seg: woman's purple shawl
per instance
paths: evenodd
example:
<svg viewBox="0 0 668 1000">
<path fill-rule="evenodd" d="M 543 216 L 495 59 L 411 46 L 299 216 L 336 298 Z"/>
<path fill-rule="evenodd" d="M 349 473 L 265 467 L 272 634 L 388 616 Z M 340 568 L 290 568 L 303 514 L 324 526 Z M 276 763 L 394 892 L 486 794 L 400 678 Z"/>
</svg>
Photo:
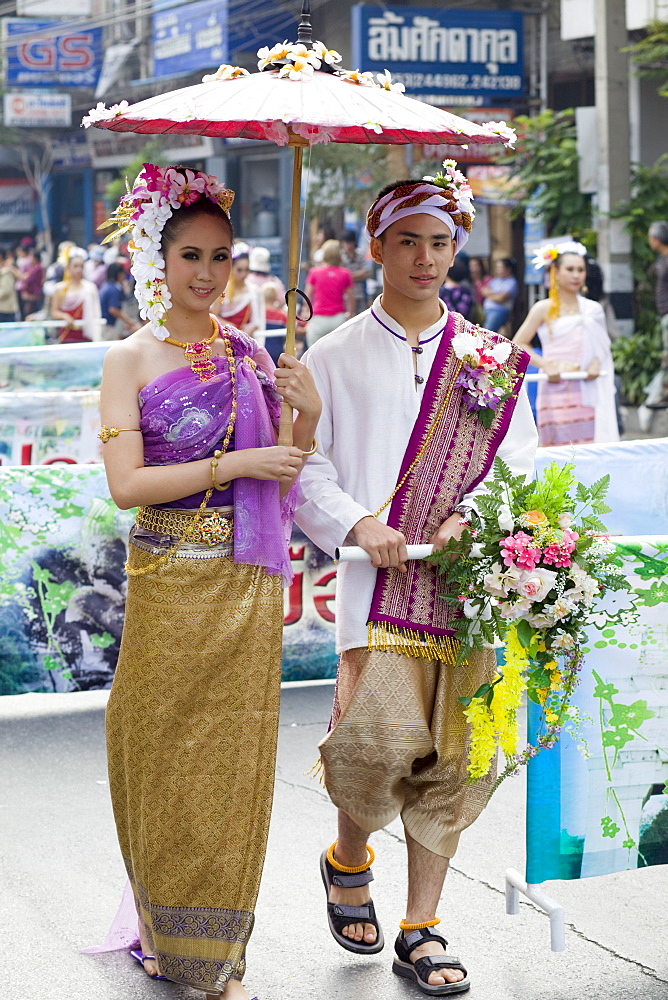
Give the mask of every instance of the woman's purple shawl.
<svg viewBox="0 0 668 1000">
<path fill-rule="evenodd" d="M 226 356 L 213 356 L 218 375 L 202 383 L 189 367 L 183 367 L 160 376 L 143 388 L 139 395 L 145 464 L 149 466 L 179 464 L 212 457 L 223 441 L 231 412 L 232 388 Z M 207 506 L 234 505 L 234 562 L 264 566 L 269 574 L 280 574 L 287 586 L 292 578 L 288 548 L 294 505 L 294 489 L 280 502 L 278 482 L 248 478 L 233 479 L 231 489 L 213 494 Z M 236 361 L 237 414 L 232 445 L 235 450 L 275 446 L 281 401 L 273 383 L 273 363 L 267 352 L 249 337 L 232 327 L 226 327 Z M 201 492 L 159 506 L 163 508 L 195 509 L 199 506 L 205 494 Z"/>
</svg>

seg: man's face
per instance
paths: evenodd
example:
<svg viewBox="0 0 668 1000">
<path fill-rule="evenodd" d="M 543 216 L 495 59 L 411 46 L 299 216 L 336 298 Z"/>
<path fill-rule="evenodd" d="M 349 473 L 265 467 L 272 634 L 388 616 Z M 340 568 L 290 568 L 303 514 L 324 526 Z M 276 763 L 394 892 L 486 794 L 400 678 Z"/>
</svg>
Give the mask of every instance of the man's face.
<svg viewBox="0 0 668 1000">
<path fill-rule="evenodd" d="M 386 230 L 382 239 L 373 238 L 371 242 L 371 257 L 383 267 L 383 294 L 420 302 L 437 298 L 438 292 L 453 261 L 456 251 L 454 239 L 447 227 L 442 221 L 426 214 L 417 214 L 397 221 Z"/>
</svg>

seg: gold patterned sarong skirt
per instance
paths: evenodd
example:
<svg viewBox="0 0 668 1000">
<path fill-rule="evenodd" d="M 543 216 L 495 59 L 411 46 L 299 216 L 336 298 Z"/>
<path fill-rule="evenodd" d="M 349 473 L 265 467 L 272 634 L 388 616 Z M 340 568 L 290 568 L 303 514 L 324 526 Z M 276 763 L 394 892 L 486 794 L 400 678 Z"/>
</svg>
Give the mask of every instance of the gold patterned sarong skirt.
<svg viewBox="0 0 668 1000">
<path fill-rule="evenodd" d="M 245 950 L 252 928 L 266 846 L 273 793 L 280 685 L 283 606 L 281 577 L 268 575 L 262 567 L 235 564 L 230 556 L 201 544 L 187 543 L 157 572 L 130 577 L 121 651 L 107 710 L 107 739 L 111 795 L 121 850 L 134 893 L 147 947 L 167 979 L 214 994 L 223 992 L 228 981 L 243 977 Z M 169 539 L 132 529 L 129 565 L 138 568 L 155 560 L 155 553 L 169 547 Z"/>
</svg>

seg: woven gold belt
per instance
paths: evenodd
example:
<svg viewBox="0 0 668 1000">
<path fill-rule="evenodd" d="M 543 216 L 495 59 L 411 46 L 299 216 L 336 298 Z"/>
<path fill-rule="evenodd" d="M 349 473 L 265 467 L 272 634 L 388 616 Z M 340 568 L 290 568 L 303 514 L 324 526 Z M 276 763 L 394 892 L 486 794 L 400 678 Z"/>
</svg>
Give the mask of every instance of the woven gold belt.
<svg viewBox="0 0 668 1000">
<path fill-rule="evenodd" d="M 229 507 L 207 510 L 202 520 L 197 522 L 196 517 L 199 512 L 195 509 L 191 512 L 157 508 L 150 506 L 143 506 L 138 509 L 136 517 L 136 526 L 176 538 L 183 538 L 185 542 L 205 543 L 212 547 L 232 540 L 234 528 L 233 507 Z"/>
</svg>

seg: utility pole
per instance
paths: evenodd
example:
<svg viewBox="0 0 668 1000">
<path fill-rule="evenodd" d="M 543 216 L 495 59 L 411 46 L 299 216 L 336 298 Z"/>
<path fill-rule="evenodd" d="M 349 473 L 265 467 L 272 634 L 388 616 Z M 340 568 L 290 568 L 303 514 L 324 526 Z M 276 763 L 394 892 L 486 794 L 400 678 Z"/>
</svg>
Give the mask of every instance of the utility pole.
<svg viewBox="0 0 668 1000">
<path fill-rule="evenodd" d="M 626 23 L 626 0 L 595 0 L 595 98 L 597 113 L 598 164 L 598 257 L 604 276 L 605 287 L 617 317 L 620 331 L 627 336 L 633 332 L 633 282 L 631 264 L 631 239 L 621 220 L 610 218 L 609 212 L 621 201 L 629 200 L 630 191 L 629 64 L 627 54 L 621 51 L 628 43 Z"/>
</svg>

